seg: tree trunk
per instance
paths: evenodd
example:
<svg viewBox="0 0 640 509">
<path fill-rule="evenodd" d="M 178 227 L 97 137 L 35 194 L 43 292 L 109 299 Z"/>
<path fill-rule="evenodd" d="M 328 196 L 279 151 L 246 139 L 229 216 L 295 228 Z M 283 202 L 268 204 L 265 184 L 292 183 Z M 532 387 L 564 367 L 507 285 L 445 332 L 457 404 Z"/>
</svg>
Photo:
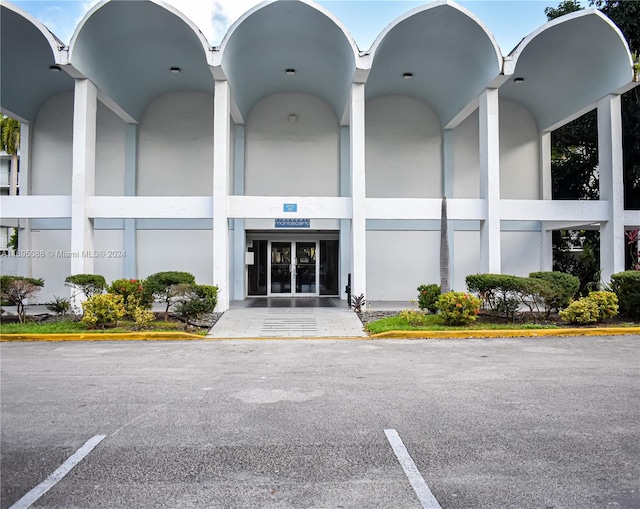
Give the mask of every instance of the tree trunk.
<svg viewBox="0 0 640 509">
<path fill-rule="evenodd" d="M 450 290 L 450 279 L 449 256 L 448 228 L 447 207 L 447 201 L 445 196 L 442 200 L 441 221 L 440 257 L 440 279 L 441 293 L 448 293 Z"/>
<path fill-rule="evenodd" d="M 10 186 L 10 190 L 9 195 L 13 196 L 17 195 L 18 183 L 18 159 L 17 154 L 13 153 L 11 158 L 10 171 L 9 182 Z"/>
</svg>

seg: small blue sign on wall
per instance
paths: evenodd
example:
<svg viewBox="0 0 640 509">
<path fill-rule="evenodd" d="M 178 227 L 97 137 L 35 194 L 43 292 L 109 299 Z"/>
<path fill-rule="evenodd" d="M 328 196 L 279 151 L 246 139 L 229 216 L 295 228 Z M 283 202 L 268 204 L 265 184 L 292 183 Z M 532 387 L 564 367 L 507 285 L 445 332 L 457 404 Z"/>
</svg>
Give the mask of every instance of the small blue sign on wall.
<svg viewBox="0 0 640 509">
<path fill-rule="evenodd" d="M 310 219 L 286 218 L 275 218 L 275 228 L 310 228 Z"/>
<path fill-rule="evenodd" d="M 284 203 L 283 206 L 283 212 L 297 212 L 297 203 Z"/>
</svg>

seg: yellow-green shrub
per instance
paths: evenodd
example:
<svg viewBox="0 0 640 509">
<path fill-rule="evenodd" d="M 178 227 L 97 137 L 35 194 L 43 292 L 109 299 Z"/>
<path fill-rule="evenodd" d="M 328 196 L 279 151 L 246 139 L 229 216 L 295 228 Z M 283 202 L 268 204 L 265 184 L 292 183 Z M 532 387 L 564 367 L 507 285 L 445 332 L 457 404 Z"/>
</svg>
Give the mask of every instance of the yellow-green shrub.
<svg viewBox="0 0 640 509">
<path fill-rule="evenodd" d="M 440 295 L 436 305 L 439 311 L 443 321 L 447 325 L 466 325 L 476 320 L 476 316 L 479 312 L 482 301 L 473 295 L 462 292 L 457 292 L 451 291 Z"/>
<path fill-rule="evenodd" d="M 595 291 L 588 294 L 587 298 L 595 302 L 598 307 L 599 313 L 599 319 L 600 321 L 612 318 L 618 315 L 618 299 L 615 293 L 607 291 Z"/>
<path fill-rule="evenodd" d="M 409 325 L 413 326 L 417 326 L 424 325 L 426 317 L 424 312 L 416 309 L 403 309 L 399 314 L 400 317 L 406 321 Z"/>
<path fill-rule="evenodd" d="M 138 306 L 133 308 L 129 311 L 127 311 L 135 322 L 136 329 L 139 330 L 147 327 L 154 321 L 155 317 L 152 311 Z"/>
<path fill-rule="evenodd" d="M 93 327 L 103 327 L 108 324 L 116 324 L 126 313 L 123 296 L 108 293 L 95 295 L 91 297 L 82 303 L 84 313 L 82 321 Z"/>
</svg>

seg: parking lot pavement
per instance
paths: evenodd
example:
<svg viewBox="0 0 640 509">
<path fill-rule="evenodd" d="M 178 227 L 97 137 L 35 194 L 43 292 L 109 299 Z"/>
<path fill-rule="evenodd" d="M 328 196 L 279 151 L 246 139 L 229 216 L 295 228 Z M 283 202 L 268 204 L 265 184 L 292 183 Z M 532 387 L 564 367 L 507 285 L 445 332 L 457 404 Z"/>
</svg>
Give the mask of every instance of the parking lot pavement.
<svg viewBox="0 0 640 509">
<path fill-rule="evenodd" d="M 157 507 L 284 508 L 421 508 L 421 502 L 384 430 L 395 430 L 420 475 L 442 508 L 639 508 L 640 448 L 640 336 L 472 340 L 143 342 L 127 343 L 30 343 L 1 345 L 1 507 L 6 509 L 43 481 L 94 436 L 107 436 L 32 506 L 53 508 L 153 508 Z"/>
</svg>

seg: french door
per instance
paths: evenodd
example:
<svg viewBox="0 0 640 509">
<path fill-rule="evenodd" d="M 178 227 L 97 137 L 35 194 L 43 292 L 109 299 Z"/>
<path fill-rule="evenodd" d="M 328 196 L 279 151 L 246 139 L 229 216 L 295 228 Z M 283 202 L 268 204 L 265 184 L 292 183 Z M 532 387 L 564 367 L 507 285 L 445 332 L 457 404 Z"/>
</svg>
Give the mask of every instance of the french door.
<svg viewBox="0 0 640 509">
<path fill-rule="evenodd" d="M 319 274 L 318 267 L 318 241 L 270 241 L 268 251 L 270 253 L 267 285 L 269 289 L 268 295 L 281 295 L 314 296 L 318 295 Z"/>
</svg>

